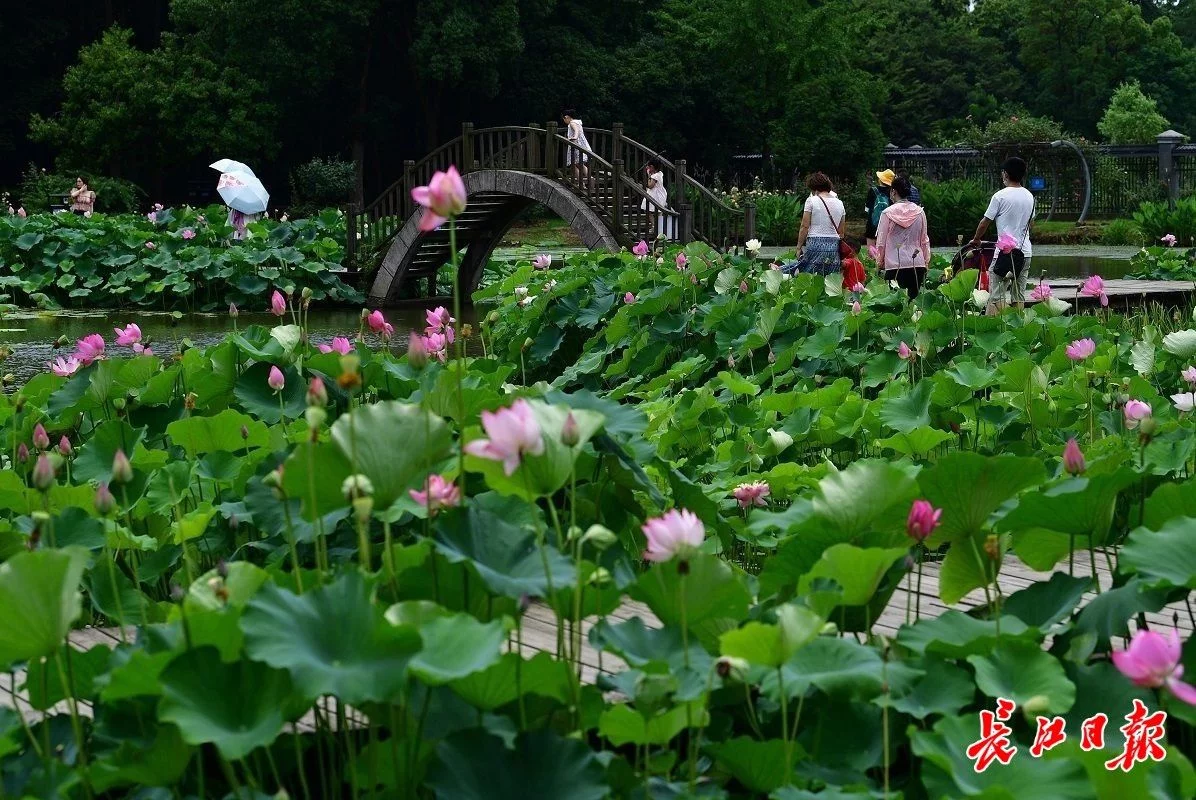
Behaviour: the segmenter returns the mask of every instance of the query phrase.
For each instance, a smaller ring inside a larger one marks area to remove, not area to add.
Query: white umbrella
[[[243,163],[232,159],[221,159],[211,163],[209,167],[222,173],[241,172],[256,177],[252,169]]]
[[[240,172],[229,172],[221,175],[217,188],[218,192],[226,205],[233,209],[246,214],[254,214],[266,211],[270,196],[261,181],[250,173]]]

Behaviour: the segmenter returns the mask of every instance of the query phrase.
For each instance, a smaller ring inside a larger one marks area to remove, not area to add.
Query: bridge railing
[[[347,216],[347,257],[354,267],[376,259],[415,210],[410,189],[428,183],[434,173],[455,164],[462,173],[476,169],[508,169],[544,175],[564,181],[610,222],[615,231],[626,238],[639,237],[658,229],[661,215],[666,218],[663,228],[670,238],[686,242],[698,239],[718,248],[732,247],[755,236],[754,208],[742,210],[729,207],[687,173],[685,161],[671,161],[640,142],[625,136],[621,123],[609,129],[587,129],[591,180],[576,186],[566,156],[570,149],[577,150],[551,121],[543,128],[533,125],[475,129],[471,123],[464,123],[461,134],[418,161],[405,161],[402,176],[365,207],[350,206]],[[666,208],[661,207],[645,193],[645,165],[650,161],[663,173],[670,197]]]

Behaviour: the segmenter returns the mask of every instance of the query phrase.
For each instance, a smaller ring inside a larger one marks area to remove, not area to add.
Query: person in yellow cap
[[[869,247],[876,246],[877,232],[881,216],[891,202],[890,191],[893,180],[896,176],[892,169],[875,172],[878,184],[870,188],[865,205],[866,231],[865,237]]]

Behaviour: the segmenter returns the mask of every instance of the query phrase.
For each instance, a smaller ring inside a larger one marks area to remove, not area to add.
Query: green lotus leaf
[[[80,582],[89,560],[88,550],[77,547],[19,553],[0,565],[0,607],[7,609],[0,617],[0,665],[8,666],[55,653],[81,612]]]

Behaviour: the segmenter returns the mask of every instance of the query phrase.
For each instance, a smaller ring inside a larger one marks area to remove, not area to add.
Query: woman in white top
[[[645,188],[648,198],[641,200],[641,209],[649,212],[649,217],[656,221],[650,229],[655,230],[657,235],[663,235],[669,239],[666,222],[667,218],[668,198],[663,174],[653,162],[649,161],[645,165],[645,171],[647,183]]]
[[[588,158],[591,148],[585,135],[582,120],[575,118],[576,110],[568,109],[562,112],[562,118],[566,126],[566,137],[570,144],[566,152],[566,165],[572,167],[574,182],[579,184],[584,177],[588,181],[590,173],[588,165]]]
[[[816,172],[808,177],[806,182],[811,194],[806,200],[797,242],[799,256],[797,261],[785,268],[787,272],[807,272],[824,275],[836,273],[840,270],[839,246],[845,218],[845,209],[841,200],[834,194],[832,182],[824,173]]]

